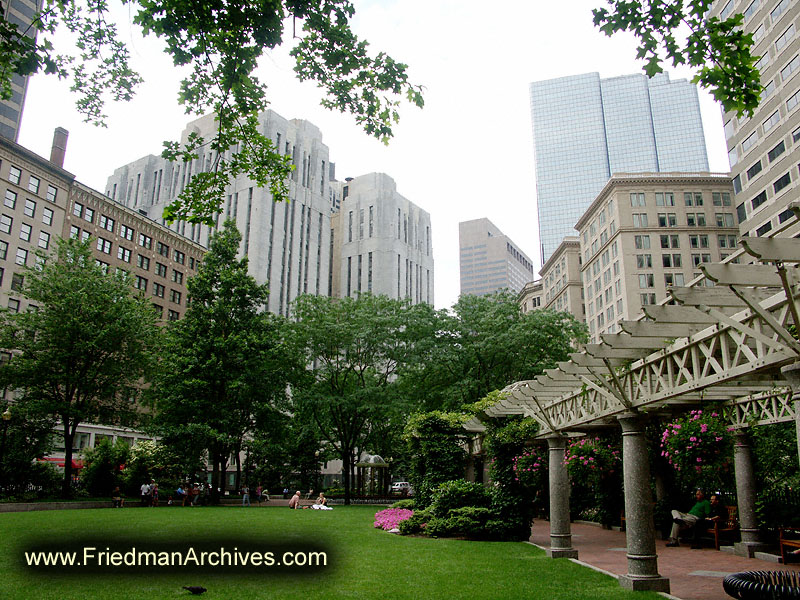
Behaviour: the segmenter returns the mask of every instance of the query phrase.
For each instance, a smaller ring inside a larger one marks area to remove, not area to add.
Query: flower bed
[[[399,528],[399,523],[412,517],[414,513],[412,510],[395,508],[389,508],[375,514],[374,527],[388,531]]]

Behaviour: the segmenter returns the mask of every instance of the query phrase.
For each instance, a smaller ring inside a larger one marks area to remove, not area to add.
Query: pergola
[[[567,436],[600,427],[618,426],[622,427],[628,573],[620,577],[620,584],[627,589],[669,591],[669,581],[658,574],[648,458],[644,429],[647,414],[667,410],[686,410],[702,402],[718,402],[723,416],[736,430],[734,461],[742,541],[734,547],[738,555],[751,556],[762,547],[755,516],[755,489],[752,454],[747,434],[747,426],[795,420],[800,429],[800,344],[795,334],[800,330],[800,238],[800,203],[790,205],[793,215],[767,237],[741,239],[742,249],[718,264],[700,264],[703,275],[691,281],[687,287],[670,289],[668,298],[657,305],[645,306],[638,320],[622,322],[622,333],[601,335],[602,343],[586,345],[584,349],[533,380],[513,383],[504,389],[504,398],[485,411],[487,418],[519,414],[534,418],[540,425],[539,437],[548,440],[549,454],[551,547],[547,551],[549,557],[578,557],[572,546],[569,517],[569,480],[563,463]],[[484,429],[476,419],[466,425],[475,432]]]

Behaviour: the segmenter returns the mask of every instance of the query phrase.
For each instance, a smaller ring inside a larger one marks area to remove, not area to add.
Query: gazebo
[[[361,459],[356,465],[357,469],[356,478],[356,490],[359,495],[381,495],[385,494],[390,484],[389,463],[384,460],[381,456],[366,454]]]

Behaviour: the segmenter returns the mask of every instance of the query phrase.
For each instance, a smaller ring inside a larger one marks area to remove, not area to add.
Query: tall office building
[[[753,54],[761,57],[757,64],[764,89],[761,102],[752,117],[743,116],[739,119],[733,112],[724,112],[723,119],[741,235],[760,236],[769,235],[791,217],[788,204],[800,198],[798,185],[800,154],[800,41],[797,31],[800,26],[800,4],[786,0],[715,0],[709,15],[726,18],[737,11],[745,16],[744,31],[753,35]]]
[[[460,294],[484,295],[503,289],[507,289],[516,294],[522,291],[526,284],[534,279],[534,267],[530,258],[518,248],[516,244],[499,230],[492,222],[484,218],[459,223],[460,271]]]
[[[243,237],[240,253],[249,257],[249,271],[259,284],[269,283],[268,311],[288,316],[292,300],[304,293],[325,295],[329,291],[331,214],[336,192],[332,186],[333,168],[329,160],[329,151],[318,128],[306,120],[287,120],[269,109],[259,116],[261,132],[272,140],[280,153],[289,156],[295,168],[288,182],[288,202],[275,203],[268,188],[260,186],[245,176],[238,177],[228,185],[221,213],[217,215],[217,227],[229,218],[234,220]],[[185,188],[193,174],[212,169],[215,158],[213,151],[201,152],[197,158],[187,163],[171,163],[160,157],[151,155],[117,169],[107,182],[106,191],[107,196],[162,223],[163,209]],[[213,228],[177,221],[170,226],[172,230],[206,247]],[[190,123],[181,136],[184,143],[192,131],[208,139],[217,131],[214,115],[207,115]]]
[[[17,141],[28,82],[29,77],[14,74],[11,81],[12,95],[8,100],[0,100],[0,136]],[[40,10],[40,0],[6,0],[0,4],[2,15],[9,24],[15,26],[27,36],[32,38],[36,36],[37,30],[31,25],[33,18]]]
[[[666,73],[650,78],[640,74],[601,79],[597,72],[531,83],[530,91],[535,153],[538,219],[543,262],[549,258],[565,237],[575,235],[574,226],[613,174],[623,172],[701,172],[709,169],[696,86],[684,80],[670,81]]]
[[[354,296],[363,291],[398,299],[407,298],[414,304],[425,302],[432,305],[434,300],[433,287],[434,279],[430,215],[398,193],[393,178],[381,173],[373,173],[331,184],[339,190],[340,209],[331,219],[331,295],[335,297]]]

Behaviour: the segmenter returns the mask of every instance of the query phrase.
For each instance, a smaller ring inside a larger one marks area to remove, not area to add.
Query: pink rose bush
[[[698,409],[668,424],[662,433],[660,443],[661,455],[676,471],[682,479],[700,481],[716,475],[718,471],[728,469],[731,458],[732,437],[726,421],[718,411]]]
[[[374,527],[388,531],[399,528],[399,523],[410,518],[414,514],[412,510],[395,508],[390,508],[378,512],[375,515]]]
[[[588,436],[569,442],[566,450],[564,462],[572,479],[577,477],[585,479],[601,472],[611,475],[621,467],[621,454],[619,449],[609,443],[609,440],[603,440],[599,437]]]
[[[534,446],[526,450],[521,454],[512,458],[512,468],[514,476],[514,481],[518,482],[524,485],[536,488],[543,488],[547,483],[548,456],[546,447],[538,447]]]

